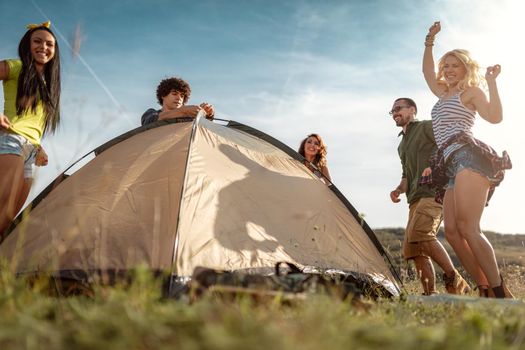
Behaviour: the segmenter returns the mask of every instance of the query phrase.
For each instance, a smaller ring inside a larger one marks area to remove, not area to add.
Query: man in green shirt
[[[423,295],[430,295],[436,293],[435,284],[435,272],[432,260],[440,266],[444,272],[444,279],[447,292],[454,294],[466,294],[469,290],[468,285],[454,267],[449,255],[436,237],[442,220],[442,206],[434,200],[435,194],[429,186],[420,184],[420,179],[423,173],[429,166],[429,158],[436,147],[431,120],[420,121],[415,119],[417,112],[417,106],[412,99],[403,97],[395,100],[390,114],[398,127],[403,128],[399,134],[402,138],[398,150],[402,165],[402,175],[401,182],[390,194],[391,200],[395,203],[400,203],[400,194],[405,193],[409,204],[409,217],[405,233],[403,252],[405,260],[414,260],[424,291]]]

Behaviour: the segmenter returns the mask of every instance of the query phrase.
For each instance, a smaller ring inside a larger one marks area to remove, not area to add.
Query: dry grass
[[[278,295],[259,301],[249,297],[218,298],[213,292],[190,304],[184,301],[162,298],[160,284],[144,269],[138,270],[131,285],[111,287],[95,287],[90,297],[78,296],[67,298],[51,297],[45,291],[45,286],[35,282],[30,288],[25,281],[15,278],[5,269],[0,268],[0,349],[243,349],[446,349],[525,349],[525,267],[506,263],[502,267],[502,272],[509,287],[519,300],[508,302],[483,299],[483,303],[461,302],[439,302],[429,303],[403,298],[359,303],[313,294],[289,302]],[[405,286],[408,293],[418,295],[422,292],[418,280],[406,278]],[[445,293],[442,282],[438,282],[439,291]]]
[[[506,234],[504,235],[488,231],[484,233],[493,245],[500,269],[507,285],[516,297],[525,298],[525,234]],[[403,261],[402,254],[402,245],[404,229],[400,228],[387,228],[385,229],[375,229],[376,234],[392,258],[394,265],[400,267],[403,282],[408,293],[417,295],[422,293],[422,288],[419,281],[416,278],[416,272],[412,262],[408,265]],[[444,238],[443,232],[439,232],[438,237],[450,256],[455,266],[466,279],[473,288],[476,284],[471,280],[462,267],[454,252],[448,243]],[[436,288],[441,293],[445,293],[444,285],[441,278],[443,271],[434,263],[436,271]],[[477,296],[477,291],[472,291],[471,296]]]
[[[425,303],[400,299],[366,303],[367,307],[345,300],[312,294],[305,299],[290,303],[278,297],[256,301],[242,296],[224,299],[210,294],[191,304],[181,301],[161,298],[159,284],[144,271],[138,271],[134,284],[126,287],[96,288],[92,297],[57,298],[46,295],[37,283],[30,288],[4,271],[0,273],[0,349],[234,349],[466,349],[521,349],[525,347],[525,303],[501,303],[496,301],[483,303]]]
[[[501,272],[506,284],[517,299],[525,300],[525,266],[510,265],[501,268]],[[420,295],[422,292],[422,287],[420,281],[415,278],[405,278],[403,282],[407,294],[414,295]],[[436,287],[439,293],[446,293],[443,281],[439,276],[437,276]],[[478,291],[474,290],[475,284],[469,281],[469,284],[473,287],[471,292],[468,294],[471,296],[478,296]]]

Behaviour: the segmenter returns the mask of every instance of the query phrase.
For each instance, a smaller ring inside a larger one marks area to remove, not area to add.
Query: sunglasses
[[[395,113],[399,112],[402,108],[409,108],[412,106],[406,105],[402,106],[398,106],[394,107],[390,112],[389,110],[389,115],[391,116]]]

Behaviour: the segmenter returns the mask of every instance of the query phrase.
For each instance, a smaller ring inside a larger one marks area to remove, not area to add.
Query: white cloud
[[[499,62],[504,67],[498,81],[506,119],[499,126],[478,121],[475,134],[499,150],[508,149],[514,164],[483,217],[483,227],[504,232],[525,232],[520,216],[523,206],[519,201],[525,194],[521,181],[525,176],[525,152],[521,135],[525,127],[522,109],[521,82],[525,79],[517,39],[525,35],[521,20],[525,5],[518,0],[442,1],[428,3],[406,0],[394,4],[389,1],[317,3],[307,1],[282,7],[287,13],[269,12],[243,4],[246,13],[219,19],[212,18],[218,5],[213,4],[211,15],[204,21],[205,14],[174,17],[175,24],[188,30],[184,34],[172,32],[173,46],[163,44],[170,36],[162,31],[170,26],[151,22],[152,13],[141,19],[141,30],[130,36],[95,36],[91,30],[105,26],[110,29],[122,23],[133,23],[133,19],[112,13],[112,17],[86,17],[84,27],[89,39],[84,42],[81,51],[131,118],[128,124],[111,101],[78,62],[68,67],[63,94],[64,125],[59,134],[43,142],[50,152],[50,165],[40,170],[32,197],[74,159],[111,138],[130,129],[130,123],[137,125],[144,109],[155,106],[154,90],[161,77],[172,74],[186,77],[195,88],[190,102],[209,101],[215,105],[219,116],[226,116],[259,129],[295,148],[306,134],[318,131],[327,142],[330,168],[336,184],[373,227],[386,226],[404,226],[407,210],[406,204],[393,205],[388,198],[388,193],[399,180],[400,169],[397,154],[397,130],[387,113],[395,97],[406,96],[414,98],[418,104],[420,118],[427,119],[435,99],[426,88],[420,68],[424,34],[433,20],[442,20],[443,27],[435,46],[436,56],[456,47],[468,48],[483,66]],[[217,40],[216,48],[201,47],[197,39]],[[0,52],[10,52],[16,46],[9,42]],[[77,22],[74,11],[66,11],[72,24]],[[13,10],[20,11],[20,5],[13,2]]]

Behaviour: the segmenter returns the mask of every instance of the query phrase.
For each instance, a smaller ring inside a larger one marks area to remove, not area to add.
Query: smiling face
[[[454,86],[458,84],[462,79],[464,79],[467,72],[464,64],[456,57],[452,55],[448,55],[444,60],[443,69],[443,76],[445,80],[449,86]]]
[[[37,69],[42,69],[48,62],[52,60],[55,54],[55,49],[56,43],[55,39],[51,33],[45,30],[36,30],[31,34],[30,43],[30,49],[31,55],[36,65]]]
[[[312,136],[309,136],[305,142],[304,148],[305,158],[309,159],[313,159],[318,154],[321,147],[321,143],[320,142],[316,137]]]
[[[176,109],[182,107],[184,103],[184,95],[181,91],[171,90],[170,93],[162,98],[162,110],[164,111],[168,111]]]
[[[401,99],[394,102],[391,112],[392,117],[396,124],[396,126],[405,128],[413,119],[414,121],[415,113],[415,108],[407,103],[407,101]]]

